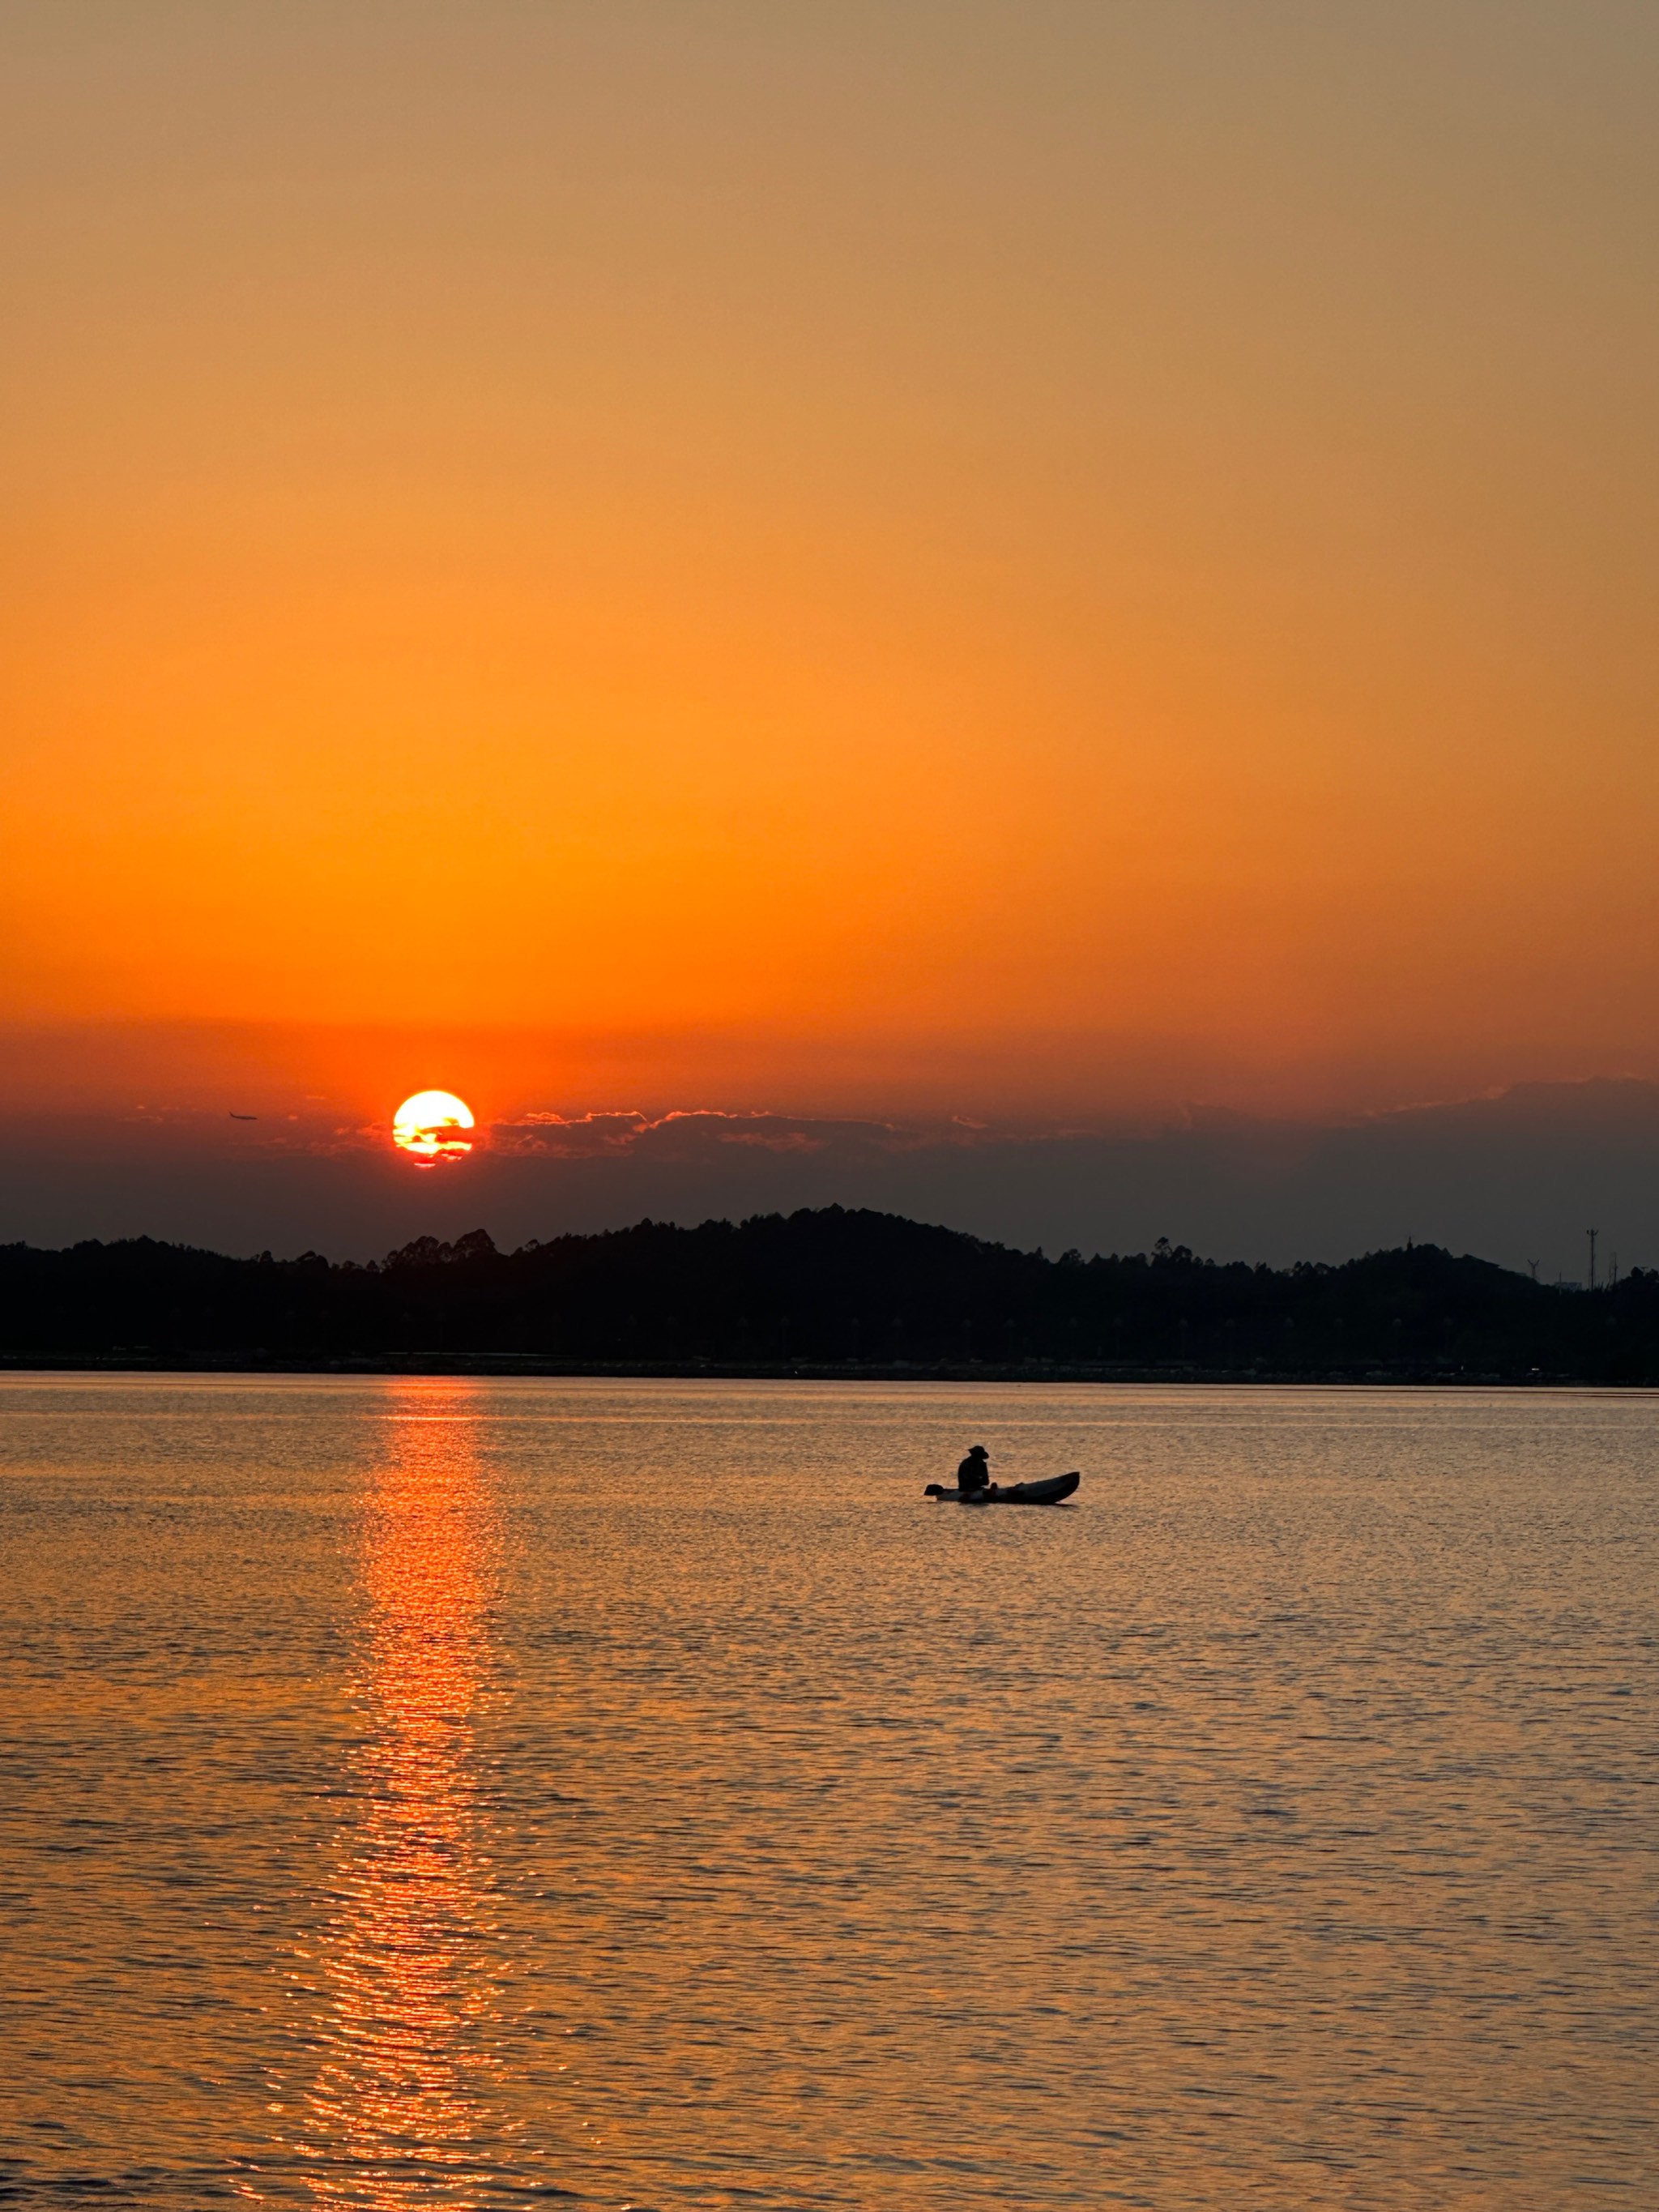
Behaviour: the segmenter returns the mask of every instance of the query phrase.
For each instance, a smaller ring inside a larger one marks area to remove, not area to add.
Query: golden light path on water
[[[503,1959],[495,1938],[489,1816],[476,1771],[475,1722],[492,1677],[491,1614],[500,1547],[479,1463],[469,1383],[397,1386],[388,1419],[389,1444],[363,1514],[362,1576],[367,1613],[362,1664],[351,1686],[363,1728],[354,1760],[357,1817],[348,1824],[320,1968],[327,2003],[320,2027],[322,2057],[309,2095],[303,2154],[313,2192],[322,2203],[397,2212],[439,2201],[465,2205],[509,2131],[493,2107]]]

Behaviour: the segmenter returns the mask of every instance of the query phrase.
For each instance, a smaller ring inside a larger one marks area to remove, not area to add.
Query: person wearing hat
[[[963,1498],[981,1493],[990,1487],[988,1449],[981,1444],[975,1444],[959,1465],[957,1474],[957,1486]]]

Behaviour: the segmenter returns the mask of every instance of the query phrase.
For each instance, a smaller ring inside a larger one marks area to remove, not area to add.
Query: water
[[[0,2203],[204,2206],[745,2208],[1447,2208],[1575,2212],[1659,2203],[1654,2136],[1658,1401],[1642,1396],[575,1382],[9,1377],[0,1384],[1,1901],[8,2023],[0,2088]],[[919,1497],[976,1439],[1004,1475],[1085,1469],[1074,1509],[975,1512]]]

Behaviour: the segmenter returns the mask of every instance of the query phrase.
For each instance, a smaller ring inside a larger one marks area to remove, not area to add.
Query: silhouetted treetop
[[[1659,1382],[1659,1274],[1634,1269],[1613,1288],[1588,1294],[1422,1243],[1369,1254],[1342,1265],[1217,1263],[1161,1237],[1148,1254],[1042,1256],[892,1215],[834,1207],[683,1227],[647,1219],[602,1235],[564,1235],[502,1253],[483,1228],[449,1242],[422,1236],[367,1267],[321,1257],[238,1259],[143,1238],[46,1252],[20,1244],[0,1248],[0,1352],[9,1358],[210,1359],[217,1364],[513,1357],[574,1364],[783,1369],[799,1364],[913,1370],[1194,1374],[1399,1378],[1449,1375]]]

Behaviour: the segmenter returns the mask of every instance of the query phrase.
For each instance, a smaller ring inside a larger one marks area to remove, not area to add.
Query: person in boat
[[[986,1447],[977,1444],[970,1448],[969,1454],[960,1463],[957,1473],[957,1487],[964,1497],[984,1492],[991,1486],[988,1468],[988,1454]]]

